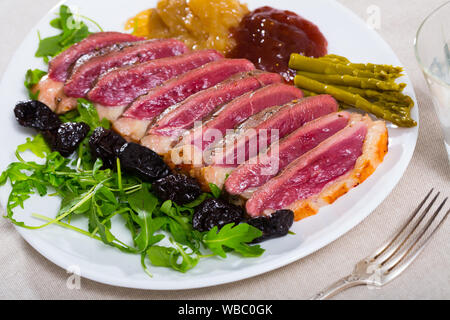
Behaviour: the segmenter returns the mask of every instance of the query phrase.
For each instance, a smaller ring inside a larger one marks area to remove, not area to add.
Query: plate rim
[[[149,279],[152,281],[142,281],[126,279],[114,279],[114,281],[100,273],[88,269],[83,271],[81,277],[97,282],[118,287],[160,291],[177,290],[185,290],[217,286],[243,280],[276,270],[306,257],[332,243],[346,234],[352,229],[358,225],[377,209],[380,204],[389,196],[401,180],[410,164],[416,147],[419,133],[420,119],[419,108],[413,84],[406,71],[405,77],[410,86],[410,92],[416,104],[417,126],[414,133],[414,144],[403,157],[405,163],[404,167],[396,172],[396,176],[387,191],[380,195],[374,197],[377,203],[372,209],[352,220],[348,219],[340,224],[340,228],[334,230],[325,237],[319,238],[314,242],[302,248],[302,253],[298,254],[299,247],[283,254],[283,259],[277,259],[246,267],[242,270],[236,270],[222,276],[218,279],[213,276],[206,276],[193,282],[188,280],[179,282],[175,281]],[[47,259],[65,270],[72,266],[70,256],[57,247],[52,246],[50,250],[47,245],[41,246],[42,240],[33,236],[29,230],[14,226],[20,235],[38,252]],[[370,29],[357,14],[336,0],[328,0],[352,17],[359,27],[363,27],[380,41],[386,45],[398,61],[403,65],[395,52],[387,42],[375,31]],[[37,27],[47,18],[48,14],[70,0],[61,0],[42,17],[33,28]],[[11,66],[12,58],[7,65],[0,83],[2,85]],[[29,34],[28,33],[14,52],[13,57],[21,48]]]

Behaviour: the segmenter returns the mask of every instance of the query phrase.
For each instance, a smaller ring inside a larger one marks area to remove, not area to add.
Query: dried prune
[[[82,122],[76,123],[63,123],[55,113],[47,106],[41,102],[33,100],[25,102],[22,102],[16,105],[14,111],[16,118],[20,125],[26,127],[33,128],[41,132],[44,138],[49,145],[52,151],[58,151],[62,156],[67,157],[73,153],[82,141],[88,135],[90,128],[87,124]]]
[[[106,129],[102,127],[97,127],[90,138],[89,143],[92,155],[96,158],[100,158],[103,162],[103,168],[116,168],[116,159],[122,146],[128,142],[118,134],[111,130]]]
[[[39,101],[31,100],[32,101],[21,102],[17,104],[14,110],[15,116],[20,125],[25,127],[32,128],[42,131],[45,130],[55,130],[61,125],[61,121],[57,115],[46,105]]]
[[[221,199],[215,199],[211,198],[206,200],[199,206],[195,210],[193,217],[193,228],[201,232],[210,231],[213,227],[218,226],[219,229],[226,225],[230,223],[235,223],[236,225],[243,221],[245,214],[244,209],[241,207],[233,205]]]
[[[290,210],[280,210],[269,216],[254,218],[247,221],[247,223],[259,229],[263,232],[262,236],[252,241],[252,243],[258,243],[267,240],[275,238],[282,237],[288,234],[289,230],[293,223],[294,219],[294,213]]]
[[[170,199],[179,205],[183,205],[191,202],[195,200],[200,196],[202,192],[200,187],[196,180],[192,178],[186,176],[182,174],[172,174],[153,183],[152,186],[152,190],[158,198],[165,201]]]
[[[145,181],[152,182],[165,177],[170,174],[170,170],[161,157],[153,151],[145,147],[135,143],[127,143],[122,146],[119,152],[119,157],[121,166],[124,170],[137,176]]]
[[[58,128],[54,130],[50,130],[42,131],[44,138],[49,145],[53,151],[58,151],[62,156],[67,157],[71,155],[75,151],[79,145],[86,137],[90,131],[90,127],[86,123],[82,122],[78,122],[76,123],[65,123],[61,124]]]

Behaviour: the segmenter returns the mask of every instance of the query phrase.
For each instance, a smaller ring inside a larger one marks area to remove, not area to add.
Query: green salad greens
[[[0,177],[0,187],[10,181],[12,188],[6,206],[6,217],[14,224],[27,229],[39,229],[51,225],[57,225],[90,237],[127,253],[141,255],[142,266],[149,274],[148,262],[154,266],[171,268],[180,272],[185,272],[195,267],[201,258],[216,256],[225,258],[230,251],[245,257],[258,257],[265,251],[258,245],[247,245],[263,234],[260,230],[244,223],[238,225],[228,224],[220,230],[216,227],[208,232],[200,232],[192,228],[192,218],[196,207],[209,197],[220,196],[220,190],[217,186],[213,187],[214,194],[205,193],[197,200],[182,207],[169,200],[163,202],[152,194],[152,185],[121,171],[119,159],[117,162],[117,171],[102,168],[102,161],[91,157],[87,137],[73,157],[64,159],[58,152],[51,152],[40,133],[32,139],[28,138],[26,142],[18,147],[16,154],[18,161],[10,164]],[[35,194],[41,196],[57,196],[62,200],[56,217],[50,217],[39,214],[32,214],[35,218],[46,221],[41,225],[31,226],[17,220],[13,210],[19,207],[24,208],[25,201]],[[82,121],[90,124],[91,130],[101,126],[109,128],[108,121],[100,121],[95,109],[87,100],[79,99],[77,109],[61,117],[62,121]],[[111,232],[113,223],[123,223],[129,231],[133,240],[129,245]],[[28,150],[45,161],[42,163],[23,160],[21,153]],[[81,216],[85,218],[87,228],[83,229],[71,225],[72,218]],[[165,246],[161,244],[163,238],[167,240]]]
[[[59,12],[59,16],[50,22],[50,25],[61,32],[58,35],[41,39],[39,34],[39,46],[35,54],[36,57],[43,58],[46,63],[48,63],[51,57],[54,57],[74,44],[79,42],[91,34],[87,25],[80,18],[87,20],[96,24],[100,31],[103,31],[99,25],[90,19],[86,17],[77,14],[73,14],[67,5],[61,5]]]
[[[60,31],[58,35],[49,37],[42,39],[38,32],[39,44],[35,57],[42,58],[45,63],[49,62],[51,58],[57,55],[70,47],[74,44],[79,42],[91,34],[87,25],[83,20],[87,20],[96,25],[99,30],[103,31],[99,24],[94,21],[93,20],[81,15],[72,13],[68,6],[62,5],[59,10],[58,16],[49,23],[54,28]],[[40,81],[48,72],[38,69],[29,69],[26,74],[25,81],[25,87],[27,88],[30,99],[37,99],[39,92],[32,93],[31,88]]]
[[[32,90],[33,86],[39,83],[40,80],[48,73],[44,71],[39,69],[29,69],[26,73],[25,77],[25,81],[24,84],[28,92],[29,98],[35,100],[33,99],[37,99],[39,95],[39,91],[33,93]]]

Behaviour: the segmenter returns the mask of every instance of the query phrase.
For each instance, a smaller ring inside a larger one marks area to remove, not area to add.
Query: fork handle
[[[341,292],[347,289],[355,286],[364,285],[365,283],[357,277],[353,275],[350,275],[346,277],[339,280],[320,292],[310,299],[311,300],[324,300],[328,299]]]

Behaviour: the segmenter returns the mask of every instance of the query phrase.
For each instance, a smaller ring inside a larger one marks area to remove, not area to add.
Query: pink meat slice
[[[220,132],[223,136],[228,129],[233,129],[245,120],[267,108],[278,105],[282,105],[286,103],[303,97],[303,92],[293,86],[280,83],[264,87],[253,92],[247,93],[229,103],[224,106],[209,119],[201,128],[193,130],[184,140],[186,143],[194,145],[203,151],[218,142],[214,137],[207,139],[204,137],[208,136],[208,132],[215,131]]]
[[[177,56],[158,59],[135,65],[125,67],[110,71],[99,78],[96,84],[88,94],[88,99],[104,106],[113,106],[126,105],[132,102],[138,97],[166,81],[210,62],[219,60],[223,58],[222,54],[215,50],[204,50],[200,51],[196,51]]]
[[[340,112],[330,114],[308,123],[280,141],[277,147],[270,147],[267,152],[247,161],[232,172],[225,182],[225,187],[228,193],[234,195],[238,195],[250,189],[259,187],[275,176],[297,158],[316,147],[322,142],[347,126],[351,115],[347,112]]]
[[[165,39],[161,40],[152,40],[140,42],[117,51],[113,50],[107,54],[93,57],[73,70],[70,78],[66,83],[64,89],[65,94],[71,97],[81,98],[85,96],[94,85],[99,76],[114,68],[141,63],[156,59],[180,55],[185,53],[189,50],[185,44],[180,41],[173,39]]]
[[[252,216],[259,216],[269,211],[287,208],[297,201],[305,200],[321,192],[326,186],[353,169],[357,160],[362,154],[363,144],[368,131],[367,123],[359,122],[349,126],[323,142],[319,146],[295,160],[279,175],[272,179],[256,190],[252,197],[247,201],[246,206],[247,213]]]
[[[237,73],[255,70],[254,66],[250,61],[243,59],[222,59],[222,60],[211,62],[199,68],[195,69],[165,83],[161,86],[152,90],[147,94],[138,98],[127,110],[122,117],[150,121],[160,114],[167,108],[180,102],[199,91],[207,89],[227,79]]]
[[[123,50],[126,48],[142,43],[142,41],[138,41],[134,42],[131,42],[117,43],[100,49],[89,53],[82,56],[69,68],[69,75],[68,80],[72,74],[74,70],[76,70],[82,66],[82,65],[95,57],[106,55]]]
[[[72,46],[51,60],[49,64],[49,76],[52,80],[60,82],[65,82],[69,76],[69,71],[72,65],[82,56],[118,43],[133,42],[143,40],[143,38],[137,37],[129,34],[116,32],[101,32],[92,34],[80,42]]]
[[[165,136],[179,136],[184,129],[189,129],[193,127],[195,121],[201,120],[207,116],[218,107],[248,92],[253,91],[269,84],[278,83],[282,81],[281,76],[277,74],[257,71],[246,73],[241,73],[211,88],[202,91],[190,97],[174,108],[169,112],[165,113],[150,129],[149,134]]]
[[[339,107],[337,102],[331,95],[317,95],[319,96],[308,97],[297,102],[288,104],[280,109],[272,116],[266,120],[241,134],[236,140],[234,147],[226,146],[226,150],[223,154],[215,159],[216,165],[236,167],[246,161],[251,157],[256,156],[261,151],[259,146],[269,146],[275,138],[282,139],[307,123],[326,115],[337,111]],[[272,137],[273,133],[277,133],[279,137]]]

